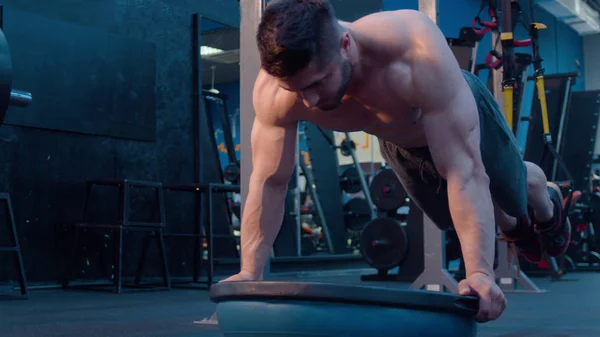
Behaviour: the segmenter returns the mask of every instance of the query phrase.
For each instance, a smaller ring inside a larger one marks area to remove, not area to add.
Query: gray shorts
[[[472,91],[477,103],[480,121],[481,144],[480,148],[484,165],[490,180],[490,191],[493,199],[507,214],[518,218],[527,217],[527,174],[526,167],[517,146],[515,137],[507,124],[498,104],[491,93],[480,79],[471,73],[463,71],[464,76]],[[453,227],[453,222],[450,214],[447,193],[447,183],[439,174],[433,163],[428,147],[403,149],[389,142],[379,139],[380,148],[383,158],[394,171],[412,201],[433,221],[442,229]]]

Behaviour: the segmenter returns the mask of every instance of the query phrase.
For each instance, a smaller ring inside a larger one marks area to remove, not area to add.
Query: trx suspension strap
[[[542,65],[543,59],[539,52],[539,31],[547,28],[544,24],[535,22],[533,17],[534,11],[533,0],[529,0],[530,18],[530,23],[528,27],[527,26],[530,39],[520,41],[514,39],[514,30],[516,23],[513,19],[520,11],[519,3],[515,0],[502,0],[500,36],[502,47],[502,57],[503,75],[502,86],[504,98],[504,111],[507,122],[512,131],[513,127],[514,103],[514,91],[516,82],[515,75],[515,60],[514,47],[532,46],[532,52],[534,71],[534,77],[542,118],[544,146],[543,152],[539,164],[541,165],[549,152],[566,176],[567,181],[560,183],[561,187],[567,188],[567,199],[564,214],[568,214],[568,208],[570,205],[574,188],[573,184],[573,180],[564,162],[555,149],[552,139],[549,123],[547,101],[545,92],[544,69]]]
[[[514,123],[515,115],[519,115],[518,111],[521,94],[523,88],[522,81],[523,76],[522,72],[529,63],[528,58],[529,55],[515,53],[513,48],[520,47],[526,47],[531,45],[531,39],[521,40],[516,40],[513,33],[514,29],[518,23],[523,23],[518,19],[521,13],[521,9],[517,1],[491,0],[482,0],[481,6],[477,15],[472,22],[472,28],[475,33],[479,35],[484,35],[491,31],[497,33],[498,36],[494,44],[496,47],[500,41],[502,45],[502,53],[498,52],[495,47],[487,54],[485,62],[488,67],[495,70],[499,70],[503,66],[503,78],[502,85],[504,96],[504,114],[510,129],[514,132]],[[482,20],[480,16],[487,5],[488,11],[491,21]],[[502,4],[500,8],[497,8],[498,1]]]
[[[526,47],[532,44],[531,39],[521,40],[514,39],[514,31],[518,23],[520,22],[521,8],[519,4],[516,0],[502,0],[501,21],[500,38],[502,49],[501,61],[503,68],[503,73],[502,88],[504,99],[504,112],[507,123],[510,129],[514,132],[514,118],[518,113],[517,109],[520,105],[522,86],[520,82],[522,75],[517,72],[516,66],[519,59],[513,48],[518,47]],[[515,103],[515,96],[520,100]]]
[[[542,118],[544,137],[544,149],[540,161],[541,165],[549,151],[564,173],[567,180],[560,185],[567,188],[567,196],[565,204],[564,217],[567,216],[573,195],[574,189],[574,183],[571,175],[567,167],[562,158],[558,154],[554,146],[550,130],[549,123],[547,103],[545,92],[544,71],[542,64],[543,60],[539,52],[539,31],[547,28],[544,24],[536,23],[534,19],[534,0],[529,0],[529,6],[531,18],[531,22],[529,26],[529,33],[531,40],[534,70],[534,78],[536,85]]]
[[[514,68],[515,66],[513,29],[512,14],[512,0],[502,0],[502,23],[500,37],[502,48],[503,73],[502,88],[504,99],[504,111],[506,120],[510,129],[513,130],[513,118],[514,112],[513,108],[514,98],[514,88],[516,81],[514,77]]]

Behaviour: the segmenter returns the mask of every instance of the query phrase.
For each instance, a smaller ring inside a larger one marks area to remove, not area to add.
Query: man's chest
[[[329,111],[307,110],[302,114],[304,120],[330,130],[341,132],[351,132],[362,131],[397,144],[401,146],[423,146],[423,130],[420,124],[421,110],[399,100],[395,101],[384,98],[380,98],[367,102],[359,102],[352,99],[344,101],[337,109]]]

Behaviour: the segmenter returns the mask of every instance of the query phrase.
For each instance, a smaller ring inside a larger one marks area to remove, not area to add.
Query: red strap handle
[[[502,62],[502,59],[498,58],[495,59],[497,60],[492,60],[494,56],[492,53],[493,52],[489,52],[486,57],[486,63],[490,68],[497,69],[501,66]]]

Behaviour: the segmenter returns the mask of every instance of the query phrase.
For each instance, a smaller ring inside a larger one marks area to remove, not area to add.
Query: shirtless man
[[[251,136],[253,164],[241,227],[242,263],[241,272],[224,281],[259,280],[282,222],[287,184],[293,172],[297,123],[302,120],[336,131],[364,131],[378,137],[382,154],[416,205],[443,230],[453,225],[461,243],[467,278],[459,283],[460,294],[480,296],[480,309],[475,320],[485,322],[499,318],[506,305],[504,294],[495,282],[493,266],[497,225],[509,242],[513,242],[523,257],[532,262],[540,261],[544,253],[556,257],[564,252],[570,238],[570,224],[563,220],[560,188],[548,183],[544,173],[537,165],[523,161],[498,105],[485,85],[473,75],[460,69],[444,36],[434,22],[421,12],[410,10],[377,12],[350,23],[338,21],[328,0],[273,0],[267,5],[258,29],[257,40],[262,66],[255,84],[253,99],[256,115]]]

